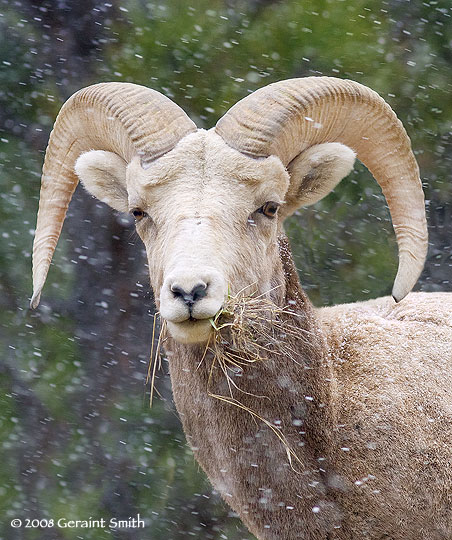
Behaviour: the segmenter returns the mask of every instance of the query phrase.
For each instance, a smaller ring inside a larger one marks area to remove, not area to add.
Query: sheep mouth
[[[200,344],[205,343],[208,341],[213,329],[209,319],[197,319],[190,317],[184,321],[176,322],[167,321],[168,331],[175,341],[185,344]]]

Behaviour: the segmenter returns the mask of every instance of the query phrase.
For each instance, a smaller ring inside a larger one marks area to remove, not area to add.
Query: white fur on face
[[[210,331],[209,319],[217,313],[228,294],[270,291],[275,261],[279,261],[277,243],[278,221],[256,212],[264,203],[271,201],[282,203],[288,187],[288,174],[277,157],[255,159],[244,155],[227,146],[215,132],[201,130],[186,137],[170,152],[143,170],[137,158],[132,161],[127,170],[127,188],[130,208],[138,208],[149,214],[137,224],[137,231],[146,246],[150,270],[151,282],[162,317],[168,321],[168,327],[175,340],[187,343],[206,342]]]
[[[146,247],[149,262],[151,282],[160,311],[175,339],[185,343],[201,343],[208,339],[210,328],[208,320],[218,312],[228,294],[268,293],[279,279],[274,279],[282,269],[277,246],[277,234],[282,220],[301,205],[311,204],[326,195],[352,168],[355,157],[353,150],[339,143],[327,143],[314,146],[300,153],[289,166],[291,178],[289,188],[289,175],[277,157],[259,158],[249,157],[231,148],[213,131],[200,130],[183,138],[175,148],[143,169],[138,155],[128,165],[116,154],[103,151],[89,151],[77,160],[75,170],[89,191],[118,210],[124,211],[138,209],[147,214],[137,225],[137,230]],[[278,218],[271,219],[256,211],[269,200],[282,204]]]

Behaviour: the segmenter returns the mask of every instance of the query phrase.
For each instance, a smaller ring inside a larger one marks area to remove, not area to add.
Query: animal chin
[[[168,330],[175,341],[185,344],[202,344],[207,342],[212,330],[211,322],[207,319],[202,319],[200,320],[186,320],[182,322],[172,322],[168,321],[167,324]]]

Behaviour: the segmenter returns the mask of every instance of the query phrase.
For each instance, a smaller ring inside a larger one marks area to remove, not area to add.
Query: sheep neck
[[[291,319],[291,324],[298,326],[302,340],[284,336],[294,354],[291,358],[276,354],[263,361],[245,367],[241,376],[233,379],[240,389],[232,388],[233,401],[223,371],[218,367],[211,368],[213,359],[209,354],[201,361],[204,351],[202,347],[170,343],[168,351],[174,399],[189,443],[197,459],[215,487],[251,530],[260,538],[277,539],[293,538],[295,519],[300,535],[314,530],[323,535],[337,517],[328,497],[325,476],[332,421],[330,417],[331,369],[325,353],[325,344],[316,322],[311,304],[301,288],[287,239],[283,236],[279,242],[280,263],[277,277],[284,291],[281,302],[292,306],[298,316]],[[323,507],[323,519],[314,518],[312,507]],[[259,417],[271,423],[275,430],[270,429]]]

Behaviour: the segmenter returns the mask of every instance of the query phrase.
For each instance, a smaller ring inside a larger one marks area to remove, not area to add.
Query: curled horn
[[[217,123],[216,131],[228,145],[246,154],[257,157],[277,155],[286,167],[302,151],[313,145],[331,142],[339,142],[351,148],[377,180],[387,200],[398,244],[399,256],[399,266],[392,293],[395,300],[400,301],[413,287],[422,271],[427,250],[427,230],[423,192],[419,174],[419,169],[411,148],[409,137],[389,105],[374,91],[356,82],[329,77],[308,77],[283,81],[266,86],[243,99],[230,109]]]
[[[33,294],[30,307],[37,307],[70,200],[78,182],[74,169],[75,162],[82,152],[92,150],[102,150],[114,152],[128,162],[136,155],[140,155],[144,167],[173,148],[182,137],[196,130],[196,126],[180,107],[159,92],[138,85],[127,83],[101,83],[79,90],[64,104],[56,120],[51,134],[44,161],[36,232],[33,248]]]

